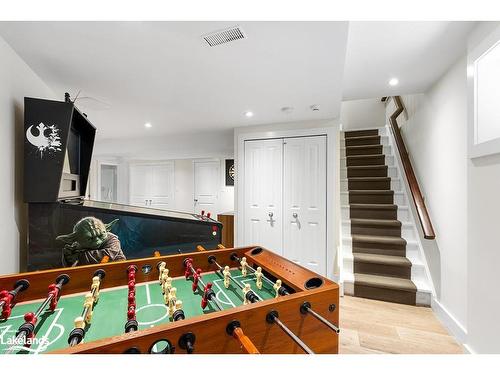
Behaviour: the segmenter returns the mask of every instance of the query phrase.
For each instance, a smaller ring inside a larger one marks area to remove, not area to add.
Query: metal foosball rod
[[[252,303],[259,302],[257,301],[262,300],[257,294],[250,289],[245,294],[245,298]],[[224,269],[217,261],[215,256],[213,255],[209,255],[208,260],[209,264],[213,264],[217,266],[218,267],[218,271],[222,273]],[[242,283],[237,280],[229,273],[228,272],[228,277],[240,288],[244,291],[246,287]]]
[[[193,258],[186,258],[183,262],[186,269],[185,274],[186,280],[189,276],[193,276],[193,292],[198,288],[198,281],[203,287],[202,308],[205,308],[207,301],[211,301],[216,306],[219,311],[223,311],[223,307],[216,297],[215,293],[212,289],[212,284],[210,283],[205,284],[200,275],[201,270],[195,270],[193,266]]]
[[[71,278],[66,274],[61,274],[56,279],[54,284],[50,284],[48,288],[48,294],[46,298],[38,308],[35,313],[29,312],[24,315],[25,323],[20,326],[15,337],[15,341],[22,342],[25,347],[29,347],[31,343],[26,341],[26,339],[30,340],[34,338],[35,332],[35,327],[39,317],[50,303],[49,310],[54,311],[57,305],[63,285],[67,284]],[[7,354],[11,354],[16,348],[18,344],[14,344],[8,351]]]
[[[81,315],[74,319],[74,324],[75,328],[71,331],[68,339],[68,343],[71,347],[76,345],[83,341],[85,334],[85,329],[86,325],[90,323],[92,317],[94,304],[98,301],[99,297],[100,284],[105,276],[105,272],[103,269],[99,269],[94,272],[90,292],[85,295],[84,306],[83,310]]]
[[[316,354],[297,336],[284,324],[280,321],[278,312],[272,309],[266,316],[266,321],[271,324],[277,324],[279,328],[293,340],[305,353],[310,354]]]
[[[0,291],[0,308],[1,312],[0,319],[5,320],[9,318],[11,314],[13,306],[14,306],[17,295],[21,292],[27,289],[31,284],[25,279],[20,280],[16,281],[13,287],[13,290],[9,291],[5,290]]]
[[[301,314],[305,314],[309,313],[310,314],[318,320],[320,321],[333,331],[338,334],[340,331],[340,329],[332,323],[319,314],[312,310],[311,305],[309,302],[305,302],[301,305],[300,310]]]
[[[233,252],[230,256],[231,261],[241,262],[242,258],[238,257],[237,253]],[[279,295],[283,296],[288,295],[290,294],[286,288],[284,287],[280,287],[278,291]],[[256,274],[258,272],[254,268],[247,264],[246,266],[252,273]],[[264,275],[262,273],[262,278],[271,284],[275,284],[275,283]]]

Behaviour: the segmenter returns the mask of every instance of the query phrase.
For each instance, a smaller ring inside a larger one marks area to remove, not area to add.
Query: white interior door
[[[174,162],[170,162],[151,166],[151,174],[150,199],[149,206],[154,208],[163,209],[172,209],[174,205],[174,192],[175,188],[174,179]]]
[[[317,136],[314,137],[289,138],[285,140],[284,149],[284,228],[283,232],[284,244],[283,255],[293,261],[322,275],[326,275],[326,263],[327,259],[326,246],[326,136]]]
[[[249,245],[261,245],[282,255],[282,183],[283,139],[273,140],[245,141],[244,194],[244,242]]]
[[[131,165],[129,171],[129,204],[137,206],[149,206],[150,192],[150,187],[152,184],[152,167],[149,165]]]
[[[221,179],[220,168],[220,161],[194,161],[194,212],[199,213],[204,210],[206,215],[209,211],[214,219],[216,215],[218,212],[218,208],[219,188]]]

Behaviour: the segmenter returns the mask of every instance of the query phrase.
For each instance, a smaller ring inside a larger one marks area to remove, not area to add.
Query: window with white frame
[[[474,112],[475,116],[474,120],[475,130],[474,143],[479,144],[497,139],[500,139],[500,41],[498,41],[492,47],[475,60],[474,65],[475,74],[474,75],[474,89],[475,93]]]

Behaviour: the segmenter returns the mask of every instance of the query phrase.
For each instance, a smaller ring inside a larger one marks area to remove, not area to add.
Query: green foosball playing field
[[[23,317],[25,313],[35,311],[42,301],[31,301],[25,304],[19,304],[15,306],[9,319],[5,321],[0,321],[0,353],[15,349],[12,353],[31,353],[36,354],[68,347],[68,337],[74,326],[74,319],[82,314],[85,293],[64,296],[64,289],[56,309],[52,312],[47,311],[41,315],[36,326],[35,339],[30,348],[20,347],[12,348],[12,344],[18,328],[24,323]],[[106,278],[101,282],[101,289],[98,302],[94,306],[91,322],[86,326],[84,342],[88,342],[104,338],[123,334],[127,319],[128,299],[128,290],[127,286],[106,289]],[[172,320],[165,304],[160,283],[156,282],[136,284],[136,319],[139,325],[139,330],[164,324],[169,324]],[[172,280],[172,287],[177,288],[177,299],[182,301],[182,308],[186,319],[196,316],[218,311],[213,302],[209,302],[206,308],[202,310],[201,303],[203,289],[200,284],[195,294],[192,290],[192,280],[179,277]],[[211,272],[202,274],[204,283],[211,282],[218,301],[223,309],[232,308],[243,304],[244,296],[241,288],[231,280],[230,287],[225,288],[222,274],[218,272]],[[231,276],[242,284],[248,283],[253,291],[263,300],[275,298],[275,291],[272,284],[265,277],[262,281],[262,289],[257,288],[254,275],[249,273],[244,277],[238,269],[231,269]]]

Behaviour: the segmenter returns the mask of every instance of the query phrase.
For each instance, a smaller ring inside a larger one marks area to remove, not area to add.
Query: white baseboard
[[[465,343],[467,339],[467,331],[462,325],[440,302],[433,298],[431,302],[431,306],[433,310],[438,318],[443,324],[450,334],[454,336],[464,348],[464,349],[470,353],[474,353],[473,352],[470,347],[468,347]]]
[[[466,344],[462,344],[463,347],[467,353],[468,354],[477,354],[470,346]]]

